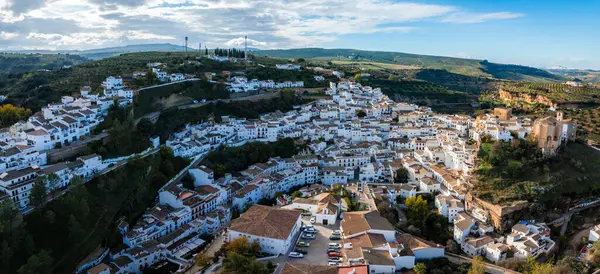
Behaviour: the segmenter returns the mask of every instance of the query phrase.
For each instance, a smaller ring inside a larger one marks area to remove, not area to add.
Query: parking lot
[[[334,230],[339,230],[339,221],[338,219],[335,225],[329,225],[325,226],[318,224],[309,224],[310,217],[303,217],[303,221],[304,225],[312,225],[317,231],[316,238],[312,240],[308,239],[302,239],[300,236],[299,242],[305,242],[311,245],[308,247],[300,247],[308,252],[303,258],[289,258],[288,261],[291,262],[305,264],[309,264],[328,265],[328,258],[327,251],[329,243],[337,243],[341,244],[341,240],[333,241],[329,239],[329,238]]]

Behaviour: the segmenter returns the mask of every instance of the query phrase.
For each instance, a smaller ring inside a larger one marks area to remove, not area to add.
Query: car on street
[[[329,252],[328,255],[330,257],[343,257],[343,254],[340,252]]]
[[[310,243],[304,242],[299,242],[297,245],[297,246],[302,247],[309,247],[310,245]]]
[[[301,230],[305,230],[310,228],[314,228],[314,226],[310,225],[303,225],[301,228]]]
[[[318,231],[313,227],[309,227],[305,229],[304,232],[307,233],[315,233]]]
[[[336,262],[330,262],[332,261],[328,262],[328,266],[332,266],[339,267],[340,265],[340,263]]]
[[[307,254],[309,252],[305,249],[299,248],[297,248],[293,251],[295,252],[303,254]]]
[[[340,263],[344,260],[341,258],[330,258],[329,257],[328,262],[333,262]]]
[[[327,251],[327,253],[333,252],[337,252],[341,250],[340,249],[332,248],[328,248]]]
[[[312,216],[312,213],[308,212],[304,212],[300,214],[303,216]]]
[[[330,248],[335,248],[340,249],[341,247],[341,245],[337,243],[329,243],[328,246]]]
[[[296,252],[291,252],[289,255],[290,258],[303,258],[304,256],[303,254]]]
[[[332,235],[341,235],[341,231],[339,230],[333,230],[332,233]]]
[[[328,238],[331,240],[341,240],[341,237],[337,235],[333,235]]]
[[[316,238],[315,234],[304,234],[302,237],[302,239],[314,239]]]
[[[316,217],[311,217],[310,222],[312,224],[316,223]]]

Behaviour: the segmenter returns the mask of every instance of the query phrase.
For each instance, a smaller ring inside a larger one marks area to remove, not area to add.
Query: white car
[[[329,263],[328,261],[328,266],[333,266],[337,267],[341,265],[337,262],[334,262],[330,261]]]
[[[330,258],[329,257],[328,262],[332,263],[331,262],[337,263],[341,263],[343,261],[342,258]]]
[[[291,252],[289,255],[290,258],[303,258],[304,256],[303,254],[296,252]]]
[[[314,239],[316,238],[315,234],[305,234],[300,238],[305,239]]]
[[[312,224],[316,223],[316,217],[311,217],[310,222]]]
[[[309,227],[305,229],[304,232],[309,233],[315,233],[317,232],[315,228],[313,227]]]
[[[341,231],[339,230],[334,230],[333,232],[332,230],[332,235],[341,235]]]

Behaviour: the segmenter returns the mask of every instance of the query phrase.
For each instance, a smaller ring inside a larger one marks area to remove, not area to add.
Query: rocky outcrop
[[[509,206],[496,205],[488,202],[476,197],[469,193],[466,197],[467,208],[472,208],[477,207],[486,211],[489,217],[490,223],[494,226],[495,230],[500,232],[508,230],[519,221],[524,219],[526,220],[530,218],[530,203],[526,201],[518,201],[514,202]]]
[[[549,107],[557,107],[557,104],[553,102],[545,96],[527,93],[509,91],[503,88],[499,88],[499,96],[501,100],[506,102],[523,101],[532,104],[541,104],[545,105]]]

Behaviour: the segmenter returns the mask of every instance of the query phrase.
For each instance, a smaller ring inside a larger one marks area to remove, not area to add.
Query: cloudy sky
[[[0,0],[0,50],[35,49],[87,49],[143,43],[165,43],[182,44],[183,37],[188,36],[193,47],[201,42],[209,47],[233,47],[242,45],[244,35],[248,35],[251,46],[259,48],[286,48],[309,47],[344,48],[393,51],[486,59],[498,62],[523,64],[541,67],[558,65],[582,68],[600,68],[600,32],[598,15],[600,1],[579,0],[575,6],[565,1],[542,0],[417,0],[413,2],[389,0],[126,0]]]

